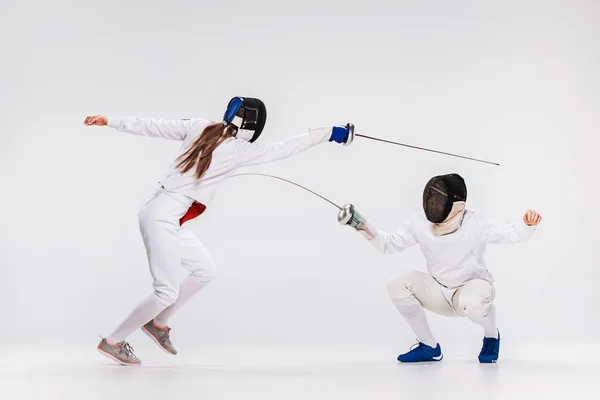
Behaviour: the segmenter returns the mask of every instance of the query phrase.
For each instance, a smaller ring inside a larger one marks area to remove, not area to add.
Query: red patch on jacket
[[[197,217],[203,213],[206,209],[205,205],[201,203],[197,202],[193,203],[185,214],[180,220],[180,226],[184,224],[184,223]]]

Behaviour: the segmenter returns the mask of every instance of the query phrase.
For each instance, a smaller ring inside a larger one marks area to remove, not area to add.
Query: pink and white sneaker
[[[114,345],[110,344],[104,337],[99,344],[97,348],[100,353],[118,363],[122,365],[131,366],[137,366],[141,365],[141,360],[134,354],[134,350],[126,341],[122,341]]]
[[[167,327],[162,328],[156,325],[153,319],[141,328],[144,333],[148,336],[164,351],[169,354],[176,355],[177,351],[170,339],[170,334],[171,328]]]

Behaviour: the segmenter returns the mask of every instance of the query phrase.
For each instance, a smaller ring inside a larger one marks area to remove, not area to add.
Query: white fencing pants
[[[177,311],[199,291],[214,278],[216,267],[208,252],[190,230],[180,226],[179,219],[186,213],[193,201],[188,197],[159,188],[155,193],[145,200],[139,211],[139,224],[146,250],[150,270],[153,280],[154,293],[142,301],[107,339],[112,343],[119,342],[156,317],[159,325],[165,325],[173,314]],[[179,267],[185,267],[191,273],[180,286],[175,274]]]
[[[487,281],[476,279],[466,282],[463,286],[453,289],[448,289],[436,281],[431,275],[416,271],[408,271],[396,275],[391,278],[387,287],[390,298],[398,310],[405,318],[417,336],[418,340],[434,348],[438,344],[431,332],[423,309],[445,316],[465,316],[474,322],[482,326],[486,337],[497,337],[497,330],[495,318],[495,309],[493,302],[495,295],[495,290],[493,284]]]

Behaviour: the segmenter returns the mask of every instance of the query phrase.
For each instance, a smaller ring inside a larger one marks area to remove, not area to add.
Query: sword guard
[[[355,210],[355,207],[351,204],[347,204],[342,208],[341,208],[339,212],[337,217],[338,221],[341,225],[346,225],[351,223],[353,219]]]
[[[350,123],[348,123],[347,122],[346,127],[349,131],[348,137],[346,140],[343,145],[345,146],[349,146],[354,141],[355,135],[355,129],[354,124]]]

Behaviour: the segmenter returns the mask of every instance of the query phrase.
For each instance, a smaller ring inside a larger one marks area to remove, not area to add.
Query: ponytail
[[[234,136],[235,132],[235,128],[231,125],[225,126],[221,123],[211,123],[204,128],[203,132],[194,139],[187,150],[176,159],[176,167],[182,175],[195,168],[194,177],[199,180],[205,173],[209,167],[212,160],[213,151],[226,139]]]

